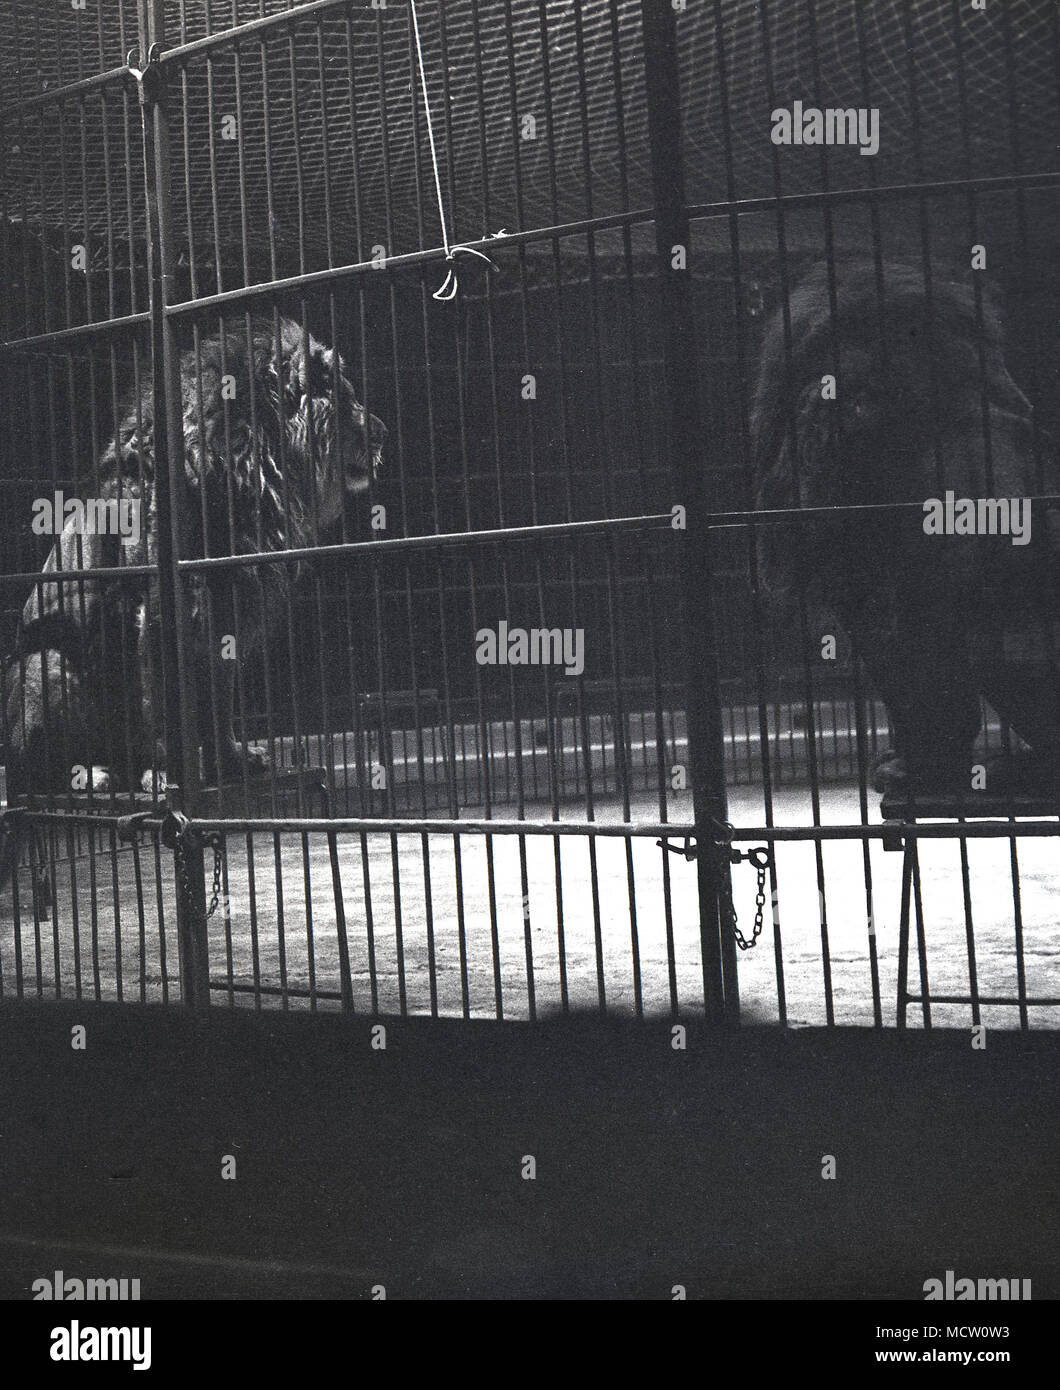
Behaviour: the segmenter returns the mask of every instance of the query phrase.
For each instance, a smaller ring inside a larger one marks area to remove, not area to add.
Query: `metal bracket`
[[[119,841],[123,843],[130,843],[134,842],[142,829],[145,821],[155,818],[155,811],[142,811],[117,818],[117,833]]]
[[[668,852],[679,855],[689,861],[693,861],[699,856],[700,850],[698,842],[691,837],[685,837],[683,848],[664,839],[657,840],[656,844]]]
[[[171,808],[165,814],[162,820],[160,830],[160,838],[163,845],[171,849],[175,849],[195,834],[188,819],[182,812]]]
[[[881,841],[884,851],[899,852],[904,851],[905,845],[904,837],[901,832],[901,822],[884,820]]]
[[[159,99],[165,82],[165,77],[161,62],[162,49],[158,43],[152,43],[149,49],[146,62],[142,68],[136,65],[141,61],[138,51],[133,49],[128,52],[126,63],[130,74],[137,82],[141,105],[152,105]]]
[[[225,848],[225,837],[221,832],[214,830],[200,832],[182,811],[171,809],[167,810],[161,821],[160,834],[161,843],[171,850],[185,844],[221,851]],[[134,822],[147,818],[152,818],[156,813],[152,811],[147,811],[131,816],[122,818],[122,822]]]
[[[734,848],[731,843],[735,828],[727,823],[714,822],[716,835],[714,840],[704,847],[695,837],[685,837],[682,847],[664,839],[657,840],[656,844],[668,852],[679,855],[689,861],[694,861],[704,853],[714,853],[725,862],[736,864],[743,862],[751,863],[758,871],[770,867],[771,859],[769,847],[753,847],[745,851]]]

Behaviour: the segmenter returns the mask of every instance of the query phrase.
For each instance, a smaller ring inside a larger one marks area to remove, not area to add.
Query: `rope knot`
[[[457,245],[449,248],[445,257],[445,261],[448,268],[445,280],[432,297],[438,302],[450,302],[456,298],[459,286],[458,276],[456,267],[458,255],[473,256],[484,262],[495,272],[499,272],[500,267],[487,255],[473,247],[461,245]]]
[[[424,107],[434,183],[447,270],[445,280],[432,297],[437,302],[450,302],[456,299],[459,287],[457,268],[457,257],[461,255],[473,256],[485,262],[496,272],[500,268],[484,253],[470,246],[450,244],[434,129],[416,0],[410,0],[410,11],[414,35],[420,84]],[[506,234],[500,231],[497,236]]]

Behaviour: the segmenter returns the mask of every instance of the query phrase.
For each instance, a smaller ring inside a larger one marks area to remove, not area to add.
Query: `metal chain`
[[[719,852],[733,865],[745,861],[753,864],[757,872],[756,897],[756,909],[752,934],[749,938],[743,934],[738,924],[736,909],[732,899],[731,882],[728,874],[723,877],[728,923],[739,948],[746,951],[755,946],[763,930],[766,899],[766,880],[770,862],[770,852],[767,846],[754,847],[744,851],[735,848],[731,843],[735,830],[731,823],[714,821],[715,844]]]
[[[181,888],[186,902],[193,901],[191,880],[189,875],[185,850],[185,840],[187,836],[194,833],[187,821],[181,817],[179,821],[175,820],[174,828],[176,833],[171,836]],[[210,901],[203,920],[208,921],[216,912],[221,900],[223,861],[223,838],[215,832],[206,837],[205,843],[213,849],[213,865]]]
[[[746,861],[753,864],[757,870],[756,907],[753,931],[749,939],[744,935],[739,926],[731,889],[731,880],[728,873],[721,874],[723,905],[727,926],[731,931],[740,950],[748,950],[754,947],[763,931],[766,900],[766,880],[771,861],[770,849],[765,846],[754,847],[744,851],[737,850],[731,843],[735,830],[732,824],[712,821],[715,837],[711,849],[731,865]],[[679,854],[690,861],[696,859],[702,851],[699,844],[686,837],[684,848],[679,848],[665,840],[657,841],[658,845],[669,852]]]
[[[743,951],[754,947],[763,929],[766,898],[766,880],[769,861],[767,849],[756,848],[744,853],[730,849],[729,854],[731,862],[735,863],[746,860],[755,864],[757,875],[756,908],[753,931],[750,938],[745,937],[738,924],[736,910],[732,900],[731,886],[726,890],[727,903],[731,927],[738,947]]]
[[[222,870],[223,864],[219,838],[215,838],[211,841],[214,854],[211,899],[205,914],[205,920],[209,921],[216,911],[220,902]],[[182,888],[187,902],[192,901],[192,887],[189,876],[182,837],[175,846],[178,868]]]
[[[214,856],[211,899],[206,914],[207,921],[213,916],[217,909],[220,899],[221,891],[222,863],[221,840],[219,836],[213,836],[211,842]]]

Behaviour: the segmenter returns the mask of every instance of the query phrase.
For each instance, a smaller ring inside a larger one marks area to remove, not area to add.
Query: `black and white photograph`
[[[1034,1304],[1060,1298],[1060,14],[1055,0],[2,0],[0,14],[0,1285],[5,1327],[32,1368],[186,1371],[199,1327],[233,1336],[268,1368],[275,1353],[308,1370],[320,1307],[339,1301],[696,1301],[752,1355],[758,1317],[786,1310],[760,1365],[801,1325],[833,1365],[1031,1363]],[[303,1305],[284,1348],[270,1349],[270,1302]]]

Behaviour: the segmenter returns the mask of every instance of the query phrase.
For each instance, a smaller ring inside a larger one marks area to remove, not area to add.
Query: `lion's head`
[[[330,526],[341,516],[344,492],[363,493],[379,472],[387,431],[381,420],[369,414],[359,401],[340,354],[303,331],[294,320],[280,319],[280,335],[282,383],[277,381],[274,325],[262,320],[255,327],[255,341],[268,357],[267,376],[273,400],[282,400],[282,415],[285,422],[285,450],[289,469],[293,464],[307,480],[315,474],[319,526]]]
[[[360,403],[341,356],[288,318],[254,317],[234,317],[181,355],[181,375],[185,479],[190,493],[185,510],[188,554],[205,545],[211,555],[293,548],[314,544],[319,534],[341,518],[345,494],[365,492],[380,469],[387,428]],[[128,410],[101,461],[101,475],[113,485],[118,474],[126,492],[139,492],[141,476],[150,490],[155,473],[153,399],[150,378],[144,382],[139,403]],[[199,492],[205,492],[205,510],[199,505]],[[203,514],[208,535],[201,537]]]
[[[759,510],[920,502],[952,488],[960,496],[1018,496],[1034,490],[1030,406],[1005,367],[1000,313],[984,286],[978,301],[972,285],[938,274],[927,284],[921,267],[887,261],[882,269],[882,296],[874,260],[857,258],[837,264],[833,290],[827,266],[817,268],[792,291],[786,312],[779,309],[767,326],[761,352],[751,420]],[[860,571],[898,556],[899,537],[922,536],[917,513],[910,529],[883,517],[825,525],[766,526],[759,533],[759,555],[764,579],[777,592],[834,568]],[[959,560],[981,563],[977,549],[964,542]],[[824,384],[834,378],[836,388],[829,396]]]

